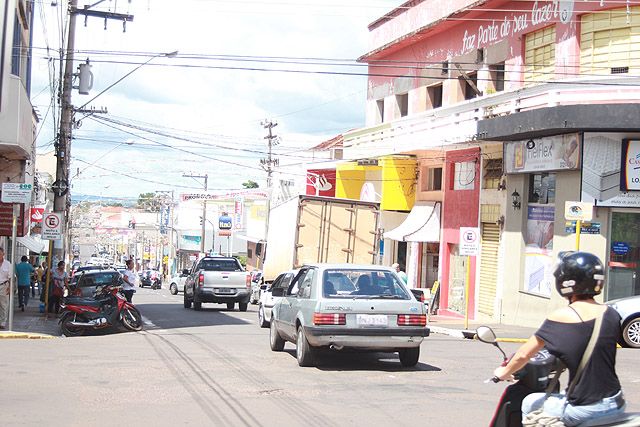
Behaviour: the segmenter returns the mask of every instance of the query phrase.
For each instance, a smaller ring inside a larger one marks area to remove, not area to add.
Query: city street
[[[0,404],[3,425],[93,426],[98,425],[197,425],[248,426],[410,425],[483,426],[487,424],[504,385],[484,384],[501,357],[493,347],[479,342],[434,334],[423,342],[420,362],[415,369],[402,369],[396,355],[327,353],[317,368],[299,368],[291,345],[287,344],[283,353],[274,353],[269,348],[268,330],[257,327],[256,305],[245,313],[225,311],[222,305],[205,305],[202,312],[183,309],[181,294],[172,297],[166,288],[159,291],[139,289],[134,299],[148,324],[141,333],[126,332],[97,336],[43,340],[0,340],[2,381]],[[631,410],[640,411],[640,370],[637,365],[639,352],[623,348],[618,354],[618,368]],[[512,351],[517,344],[505,344],[505,350]]]

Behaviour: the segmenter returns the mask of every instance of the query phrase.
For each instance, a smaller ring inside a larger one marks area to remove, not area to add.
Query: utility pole
[[[272,181],[273,167],[279,165],[279,160],[273,158],[273,153],[272,151],[274,146],[278,145],[279,141],[279,137],[273,134],[272,129],[278,124],[270,120],[266,120],[261,123],[264,128],[268,130],[268,135],[263,138],[267,140],[268,148],[268,157],[260,160],[261,166],[267,173],[267,200],[265,224],[264,240],[266,243],[268,232],[270,211],[272,192]],[[261,255],[263,260],[266,252],[264,247]]]
[[[203,201],[203,209],[201,225],[201,247],[200,252],[203,253],[205,252],[206,224],[206,217],[207,211],[206,207],[207,203],[206,197]],[[208,190],[208,175],[183,174],[183,177],[198,178],[204,178],[204,188],[205,194]]]
[[[90,9],[106,0],[100,0],[91,5],[84,6],[81,10],[77,8],[78,0],[69,0],[68,12],[69,19],[66,54],[60,58],[65,60],[64,73],[62,80],[62,91],[60,96],[61,110],[60,129],[55,142],[56,168],[56,179],[52,186],[54,194],[54,211],[63,214],[64,233],[59,246],[53,249],[54,255],[61,261],[65,255],[65,250],[69,245],[70,236],[69,231],[69,206],[68,191],[69,187],[70,149],[72,138],[72,131],[74,124],[74,108],[71,101],[72,89],[73,89],[75,36],[77,15],[85,15],[85,20],[90,16],[104,18],[106,27],[107,19],[115,19],[123,22],[123,30],[126,29],[126,22],[134,21],[132,15],[92,10]]]

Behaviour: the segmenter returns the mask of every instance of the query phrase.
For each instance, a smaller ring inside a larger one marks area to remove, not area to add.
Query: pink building
[[[440,241],[408,241],[407,269],[412,285],[432,287],[426,271],[435,267],[440,285],[440,309],[443,313],[502,322],[534,325],[563,301],[555,293],[551,272],[557,252],[578,248],[596,253],[606,262],[608,285],[602,297],[606,300],[640,293],[640,218],[640,173],[624,162],[640,152],[640,38],[640,1],[623,4],[611,2],[543,1],[461,1],[411,0],[370,24],[370,50],[359,59],[369,64],[366,128],[344,133],[343,159],[350,160],[400,154],[414,156],[418,165],[416,204],[405,216],[417,228],[415,209],[425,203],[442,202]],[[475,256],[462,256],[460,241],[460,227],[476,228],[481,241]],[[566,202],[581,202],[587,212],[577,242],[574,221],[565,215]],[[466,266],[471,269],[467,284]]]

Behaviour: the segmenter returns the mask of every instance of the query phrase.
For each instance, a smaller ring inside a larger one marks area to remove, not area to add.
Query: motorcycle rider
[[[135,292],[135,287],[137,276],[133,269],[133,260],[130,259],[126,261],[126,269],[123,275],[123,293],[125,297],[128,302],[132,302],[132,297]]]
[[[559,294],[568,300],[569,305],[552,313],[528,341],[522,345],[506,366],[497,368],[494,373],[500,380],[512,380],[512,374],[523,368],[531,358],[544,347],[568,367],[570,375],[569,382],[573,379],[593,331],[596,317],[603,316],[601,330],[592,354],[570,396],[566,396],[566,392],[557,394],[534,393],[527,396],[522,403],[522,416],[541,408],[544,414],[557,417],[567,426],[575,426],[587,420],[619,415],[624,412],[626,406],[615,369],[616,345],[621,336],[621,318],[613,308],[595,302],[594,296],[599,295],[603,289],[604,267],[599,258],[587,252],[561,252],[554,272],[556,287]]]

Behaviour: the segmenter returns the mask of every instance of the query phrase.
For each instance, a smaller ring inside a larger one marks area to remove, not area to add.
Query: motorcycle
[[[113,326],[123,325],[127,330],[138,331],[142,330],[143,325],[142,316],[132,303],[129,303],[121,292],[122,286],[118,284],[109,284],[95,290],[94,298],[66,297],[61,305],[63,312],[59,322],[62,334],[68,337],[82,335],[87,331],[102,329]]]
[[[543,349],[530,359],[525,367],[513,375],[516,382],[506,387],[498,403],[496,410],[489,426],[494,427],[522,427],[522,414],[521,410],[522,402],[527,395],[538,392],[546,392],[558,370],[562,371],[565,366],[545,349]],[[601,419],[584,422],[577,427],[611,427],[615,426],[640,427],[640,413],[624,413],[611,417],[606,416]],[[476,329],[476,338],[480,341],[495,346],[503,355],[503,367],[509,360],[497,341],[497,337],[491,327],[481,326]],[[502,380],[495,376],[484,382],[492,382],[497,383]],[[556,383],[551,393],[557,393],[560,385]]]

